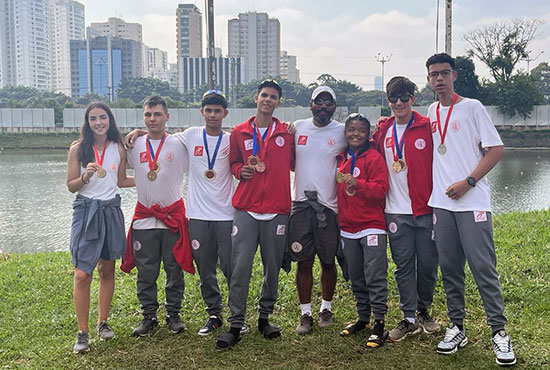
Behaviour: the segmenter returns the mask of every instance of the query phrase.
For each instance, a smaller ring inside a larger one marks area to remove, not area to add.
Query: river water
[[[71,206],[74,196],[66,188],[66,151],[39,151],[23,152],[6,151],[0,153],[0,250],[4,252],[20,252],[29,253],[36,252],[68,250],[72,212]],[[500,213],[519,210],[524,211],[550,207],[550,151],[529,151],[511,150],[505,152],[504,157],[488,176],[492,189],[493,212]],[[134,189],[121,189],[122,205],[128,227],[137,197]],[[185,178],[184,191],[187,187]]]

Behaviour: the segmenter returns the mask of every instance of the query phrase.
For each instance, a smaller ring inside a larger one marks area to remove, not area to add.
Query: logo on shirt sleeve
[[[253,139],[246,139],[248,140],[244,140],[245,151],[246,150],[252,150],[253,148]]]
[[[386,148],[390,148],[393,147],[394,143],[393,145],[393,137],[387,137],[385,140],[385,146]]]
[[[140,159],[140,163],[146,163],[148,161],[147,156],[147,152],[145,151],[139,154]]]
[[[305,145],[303,146],[307,145],[308,136],[306,135],[300,135],[298,138],[297,145]]]
[[[203,146],[196,145],[198,146],[195,146],[194,151],[194,156],[203,156],[203,152],[204,148]]]

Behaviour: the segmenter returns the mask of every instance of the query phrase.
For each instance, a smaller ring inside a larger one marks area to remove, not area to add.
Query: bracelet
[[[88,179],[88,182],[84,181],[84,174],[86,173],[83,173],[80,178],[83,183],[85,184],[89,184],[90,181]]]

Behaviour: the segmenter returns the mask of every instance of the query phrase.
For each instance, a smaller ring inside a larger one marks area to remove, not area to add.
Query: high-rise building
[[[244,83],[269,76],[274,77],[280,75],[280,24],[278,19],[269,18],[267,13],[248,12],[239,14],[238,18],[229,20],[228,25],[228,37],[229,51],[228,56],[231,58],[240,57],[243,61],[245,69],[243,79]]]
[[[86,41],[76,40],[71,40],[71,71],[72,97],[82,96],[89,92],[94,92],[111,99],[116,99],[116,91],[121,80],[142,76],[142,43],[131,39],[123,39],[109,36],[93,37],[88,34]]]
[[[53,90],[67,95],[71,94],[70,44],[70,40],[85,40],[85,14],[84,5],[76,1],[70,0],[54,0],[52,3],[52,30],[53,70],[52,74],[53,80]]]
[[[20,85],[46,90],[51,90],[53,86],[52,71],[52,50],[51,45],[52,29],[50,0],[0,0],[0,54],[1,86]]]
[[[165,81],[170,82],[170,77],[168,73],[168,61],[167,52],[156,48],[147,48],[147,63],[148,69],[147,76],[151,77]]]
[[[102,36],[106,36],[110,35],[114,37],[125,39],[136,40],[134,41],[142,42],[142,25],[138,23],[127,23],[122,19],[114,17],[110,17],[107,22],[97,23],[91,23],[90,27],[95,30],[99,32]]]
[[[299,71],[297,68],[297,60],[296,56],[288,55],[287,51],[281,51],[280,68],[280,76],[285,79],[292,82],[299,83],[300,81],[299,75]]]
[[[176,33],[177,61],[184,57],[203,57],[202,32],[202,15],[198,8],[193,4],[179,4],[176,13]]]

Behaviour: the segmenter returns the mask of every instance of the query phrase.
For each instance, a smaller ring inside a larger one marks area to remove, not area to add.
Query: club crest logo
[[[451,123],[451,130],[454,132],[458,132],[460,128],[460,123],[457,121],[455,121]]]
[[[280,137],[277,137],[275,141],[276,143],[279,147],[283,147],[285,144],[285,139],[283,137],[279,136]]]
[[[388,137],[386,138],[385,139],[385,146],[386,148],[390,148],[393,147],[394,143],[393,142],[393,137]]]
[[[421,150],[425,149],[426,147],[426,141],[422,138],[420,138],[415,141],[415,145],[416,149]]]
[[[202,146],[195,146],[194,151],[194,156],[203,156],[204,147]]]
[[[147,156],[147,152],[142,152],[139,154],[140,162],[141,163],[146,163],[148,161]]]
[[[389,231],[392,233],[395,233],[396,232],[398,228],[397,229],[397,224],[395,222],[391,222],[388,227],[389,227]]]
[[[294,242],[291,244],[291,248],[294,253],[298,253],[302,251],[303,249],[303,245],[298,242]]]
[[[165,157],[166,161],[171,162],[173,161],[175,156],[173,152],[169,151],[167,153],[166,151]]]
[[[335,139],[331,138],[327,139],[327,143],[326,141],[328,147],[332,148],[334,147],[336,143]]]
[[[298,138],[297,145],[303,145],[303,146],[307,145],[308,136],[306,135],[300,135]]]
[[[193,250],[198,250],[200,247],[200,242],[198,240],[194,239],[193,241],[192,239],[191,245]]]
[[[139,251],[140,250],[142,246],[140,242],[141,241],[135,240],[133,243],[133,247],[135,251]]]

